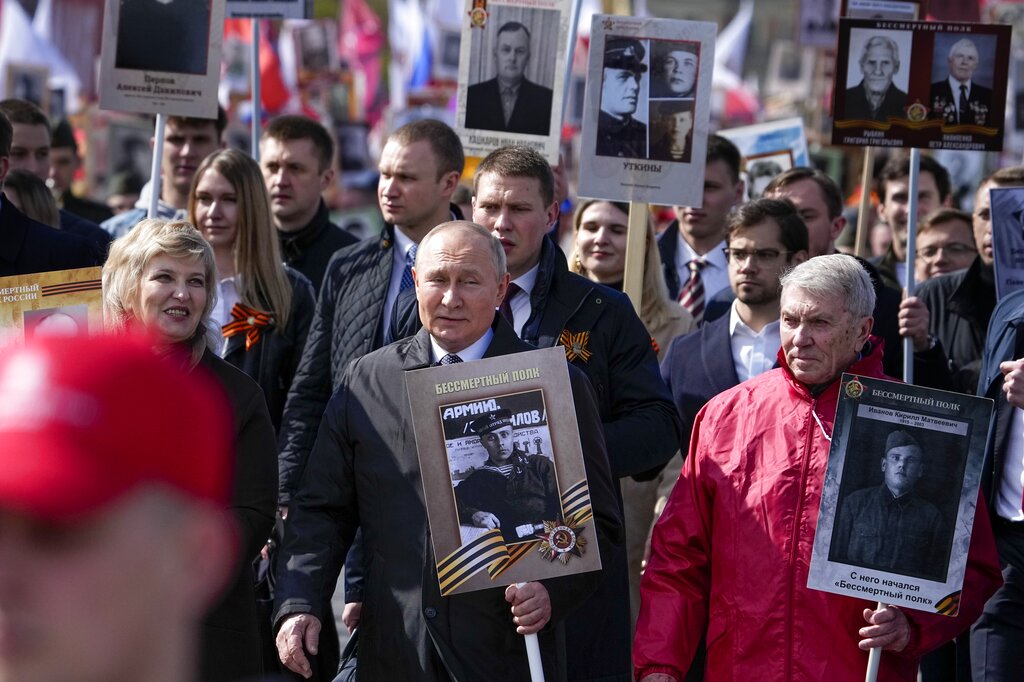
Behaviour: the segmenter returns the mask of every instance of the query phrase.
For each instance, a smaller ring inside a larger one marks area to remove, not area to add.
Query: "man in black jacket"
[[[101,264],[94,246],[83,238],[57,230],[32,220],[23,214],[5,197],[0,197],[0,276],[10,276],[95,266]],[[10,168],[10,152],[13,133],[11,124],[4,114],[0,111],[0,187]]]
[[[331,591],[357,527],[361,527],[369,561],[365,589],[366,617],[361,625],[358,677],[362,681],[523,680],[529,677],[525,644],[520,635],[538,633],[547,680],[562,679],[565,664],[560,621],[593,590],[601,574],[586,573],[512,586],[441,597],[424,504],[416,446],[404,373],[432,365],[465,362],[530,350],[495,311],[509,282],[502,250],[485,230],[465,220],[440,224],[423,239],[415,270],[419,315],[425,326],[419,333],[351,362],[328,407],[302,483],[292,501],[277,592],[278,648],[282,662],[296,673],[309,674],[308,652],[317,648],[322,599]],[[621,545],[621,521],[615,502],[615,487],[604,449],[594,392],[579,370],[569,368],[599,552],[605,567]]]
[[[541,348],[562,345],[571,364],[585,372],[595,390],[611,468],[615,478],[656,476],[679,447],[679,421],[668,390],[661,378],[650,337],[625,295],[569,272],[563,254],[546,235],[558,215],[551,168],[537,152],[521,147],[503,147],[489,154],[476,169],[473,221],[491,230],[504,248],[512,281],[502,310],[522,340]],[[602,578],[597,593],[568,618],[566,625],[570,680],[630,680],[630,619],[625,548],[619,548],[603,564]],[[404,313],[397,338],[414,331],[419,325],[409,298],[398,311]]]
[[[260,163],[271,200],[271,207],[286,263],[306,276],[313,284],[315,290],[319,291],[329,260],[337,250],[358,241],[355,237],[330,221],[327,208],[321,195],[334,181],[334,144],[327,130],[318,122],[301,115],[287,115],[274,118],[263,131],[260,143]]]
[[[112,217],[113,213],[106,205],[88,198],[75,195],[72,191],[73,177],[82,164],[72,127],[66,119],[60,119],[52,128],[50,151],[50,167],[49,182],[61,208],[87,221],[98,224]]]

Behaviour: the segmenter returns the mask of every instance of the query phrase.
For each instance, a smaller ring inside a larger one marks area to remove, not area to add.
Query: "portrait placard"
[[[844,373],[824,481],[808,579],[810,588],[951,616],[956,616],[968,555],[993,402],[988,399]]]
[[[598,570],[601,565],[564,349],[556,347],[470,362],[407,372],[406,380],[414,428],[425,501],[441,593],[447,595]]]
[[[560,139],[567,46],[572,0],[465,0],[459,57],[456,126],[467,156],[482,157],[499,147],[511,144],[529,147],[544,155],[550,163],[557,165]]]
[[[49,96],[50,92],[48,87],[49,67],[33,64],[8,63],[6,67],[5,86],[6,97],[20,99],[31,102],[44,111],[49,110]]]
[[[171,115],[214,119],[217,112],[225,0],[134,0],[130,2],[106,0],[100,66],[100,108],[130,112]]]
[[[0,278],[0,347],[39,336],[59,335],[64,336],[101,332],[103,328],[102,310],[101,267],[91,267]]]
[[[834,48],[836,41],[836,34],[840,10],[840,0],[799,0],[799,29],[800,43],[805,46],[830,49]]]
[[[811,166],[802,118],[795,117],[766,123],[723,130],[718,133],[733,143],[741,153],[743,170],[749,200],[760,197],[764,189],[776,175],[797,166]]]
[[[309,19],[313,18],[313,0],[227,0],[226,7],[226,18],[272,18]]]
[[[602,15],[593,15],[580,154],[579,197],[664,204],[699,206],[703,200],[704,163],[709,129],[711,86],[717,28],[715,23]]]
[[[1024,187],[993,187],[989,190],[990,200],[992,242],[997,300],[1019,289],[1024,288]]]
[[[840,23],[833,111],[834,124],[832,138],[834,145],[847,145],[995,151],[1002,150],[1011,28],[1003,25],[842,18]]]

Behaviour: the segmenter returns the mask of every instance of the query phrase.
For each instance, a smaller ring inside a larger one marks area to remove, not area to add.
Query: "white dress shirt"
[[[1024,521],[1024,510],[1022,510],[1022,496],[1024,496],[1024,410],[1013,406],[1009,432],[1005,448],[1006,453],[996,495],[995,506],[997,515],[1010,521]]]
[[[704,291],[704,300],[706,304],[716,293],[729,286],[727,259],[723,251],[727,244],[723,240],[702,256],[707,264],[700,272]],[[690,277],[690,272],[688,264],[691,260],[702,257],[685,240],[677,230],[677,245],[675,265],[679,279],[680,292]]]
[[[410,249],[416,243],[397,227],[394,230],[395,241],[391,276],[383,312],[383,338],[387,338],[390,328],[393,308],[400,292],[401,281],[406,265],[406,257]]]
[[[454,354],[458,356],[463,362],[468,362],[482,359],[493,338],[493,330],[489,327],[482,337],[468,347]],[[449,352],[440,347],[434,338],[431,335],[430,340],[432,351],[432,359],[434,363],[439,362],[441,358]]]
[[[776,320],[764,326],[761,332],[755,332],[740,319],[737,308],[738,302],[734,300],[731,307],[729,327],[732,356],[738,379],[742,382],[757,376],[774,367],[781,344],[780,323]]]

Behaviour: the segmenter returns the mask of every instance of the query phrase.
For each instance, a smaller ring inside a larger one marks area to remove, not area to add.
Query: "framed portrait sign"
[[[446,595],[598,570],[601,566],[564,348],[556,347],[471,362],[406,372],[406,379],[413,421],[425,500],[441,592]]]
[[[969,548],[993,403],[988,399],[844,373],[824,481],[808,579],[810,588],[951,616],[957,614]]]
[[[997,300],[1012,292],[1024,287],[1024,187],[993,187],[989,190],[992,232],[992,242]]]
[[[100,108],[129,112],[172,115],[213,119],[217,112],[225,0],[134,0],[130,2],[106,0],[100,61]]]
[[[269,18],[309,19],[313,17],[313,0],[226,0],[226,18]]]
[[[703,198],[704,163],[709,129],[710,103],[715,39],[718,27],[714,23],[604,15],[593,15],[580,153],[579,196],[584,197],[674,205],[701,205]]]
[[[564,102],[562,100],[572,0],[465,0],[459,58],[456,123],[467,156],[483,157],[498,147],[514,144],[530,147],[543,154],[550,163],[557,164]]]
[[[834,93],[832,144],[845,145],[998,151],[1002,150],[1011,30],[1009,26],[1001,25],[842,18],[840,25]]]
[[[22,99],[33,103],[45,112],[49,110],[50,90],[48,84],[49,68],[41,65],[31,64],[7,63],[5,71],[5,91],[8,98]]]
[[[830,49],[835,46],[837,29],[840,12],[840,0],[799,0],[799,29],[800,43],[805,46]]]
[[[7,277],[0,278],[0,349],[11,343],[29,340],[37,336],[57,335],[62,336],[101,332],[103,328],[102,309],[101,267],[86,268]]]
[[[764,189],[776,175],[797,166],[811,166],[802,118],[796,117],[756,125],[740,127],[718,131],[721,135],[736,145],[741,154],[746,183],[746,188],[749,199],[760,197]]]

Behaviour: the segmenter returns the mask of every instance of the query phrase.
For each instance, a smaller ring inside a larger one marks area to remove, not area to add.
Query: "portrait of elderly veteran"
[[[233,458],[229,407],[217,383],[202,370],[183,374],[180,365],[137,338],[102,336],[42,340],[6,351],[0,361],[0,633],[0,680],[22,682],[128,680],[139,682],[197,682],[200,622],[235,572],[237,528],[227,506]],[[187,412],[187,418],[173,420],[174,438],[168,438],[169,416]]]
[[[497,33],[493,52],[496,71],[495,78],[469,86],[467,96],[465,128],[482,129],[526,134],[545,135],[549,134],[552,102],[552,90],[526,79],[526,73],[531,57],[531,35],[527,26],[515,21],[509,21],[500,26]]]
[[[979,67],[980,57],[977,47],[973,41],[968,38],[962,38],[951,45],[947,55],[948,75],[945,79],[932,83],[930,91],[930,118],[943,120],[945,124],[980,125],[989,125],[990,114],[996,114],[992,110],[992,92],[990,88],[981,85],[974,81],[973,77]]]
[[[417,333],[350,362],[328,407],[299,489],[292,498],[277,587],[278,650],[283,663],[298,674],[309,675],[308,654],[317,650],[323,597],[333,591],[347,550],[360,526],[367,560],[358,662],[359,680],[523,680],[529,677],[523,634],[538,633],[547,680],[565,679],[562,620],[594,590],[601,576],[597,572],[441,597],[425,507],[404,372],[435,365],[465,362],[530,350],[496,311],[509,284],[502,244],[483,228],[463,220],[435,226],[420,242],[414,272],[419,315],[424,327]],[[621,548],[621,522],[593,389],[581,371],[568,366],[594,518],[591,528],[604,564]]]
[[[651,85],[650,98],[694,98],[699,65],[699,43],[695,42],[674,41],[670,42],[660,41],[653,41],[651,45],[652,56],[651,61]]]
[[[916,494],[917,485],[925,471],[925,455],[918,441],[905,430],[895,430],[888,435],[880,465],[884,480],[882,484],[853,492],[843,501],[836,520],[830,559],[861,566],[938,580],[944,575],[944,560],[948,542],[943,542],[943,519],[935,505]]]
[[[900,71],[899,46],[894,40],[886,36],[875,35],[865,42],[858,62],[862,76],[861,82],[846,90],[844,95],[843,118],[886,122],[891,117],[906,118],[907,93],[899,89],[893,82],[893,76]]]
[[[175,357],[182,372],[201,371],[211,373],[222,388],[233,417],[234,475],[229,508],[238,524],[238,563],[223,599],[207,614],[201,633],[201,678],[205,681],[244,679],[262,674],[252,562],[266,542],[274,522],[277,503],[277,454],[274,430],[263,393],[249,376],[217,357],[209,321],[216,290],[214,250],[189,222],[146,218],[125,236],[114,241],[102,274],[105,322],[113,329],[140,330],[149,335],[157,352]],[[176,430],[181,419],[189,419],[194,406],[186,405],[180,414],[168,414],[167,429]]]
[[[602,156],[613,156],[629,158],[647,158],[647,125],[633,118],[639,101],[641,78],[648,68],[643,62],[646,52],[641,42],[637,39],[608,37],[604,51],[596,147],[595,154]]]
[[[919,657],[969,627],[1000,583],[1000,568],[984,503],[979,500],[956,618],[884,605],[878,609],[874,598],[859,599],[807,588],[808,572],[842,373],[883,378],[880,340],[871,333],[875,294],[869,275],[853,256],[821,255],[796,266],[781,278],[779,366],[713,397],[697,417],[682,474],[653,533],[650,558],[641,583],[642,604],[633,648],[636,679],[642,682],[682,681],[706,633],[706,679],[855,682],[864,680],[867,648],[883,648],[878,680],[916,682]]]
[[[533,540],[545,521],[562,520],[560,500],[553,461],[542,455],[531,455],[521,452],[513,439],[512,412],[507,409],[498,409],[470,422],[469,429],[478,436],[488,459],[455,487],[460,523],[486,529],[500,528],[507,544]]]

